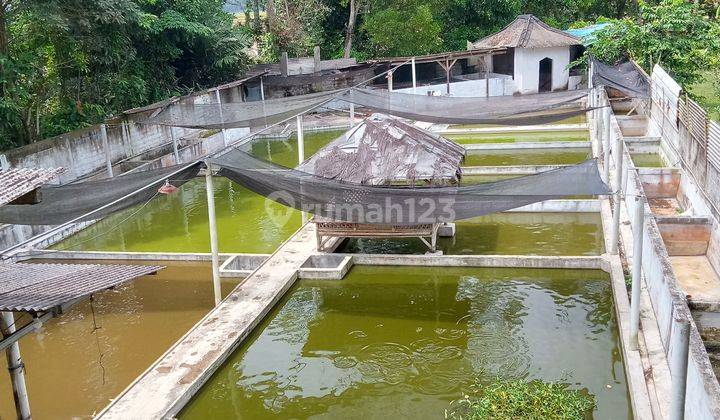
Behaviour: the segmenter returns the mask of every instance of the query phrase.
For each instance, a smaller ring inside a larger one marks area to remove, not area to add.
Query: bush
[[[499,380],[487,386],[477,386],[478,392],[473,396],[465,395],[462,399],[454,401],[446,412],[446,418],[457,420],[482,420],[553,419],[581,419],[590,418],[595,405],[593,397],[576,390],[568,389],[567,385],[539,381],[525,382],[521,380],[511,381]]]

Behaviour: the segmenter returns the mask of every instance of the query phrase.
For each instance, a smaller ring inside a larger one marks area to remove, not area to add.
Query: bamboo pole
[[[222,298],[220,273],[219,270],[219,258],[218,235],[217,231],[214,193],[212,173],[212,168],[210,163],[206,161],[206,175],[205,173],[209,224],[213,281],[214,301],[216,306],[221,302]]]
[[[22,361],[18,342],[14,341],[6,350],[7,362],[12,386],[17,418],[23,420],[31,418],[29,402],[24,374],[24,365]],[[16,331],[14,317],[13,313],[3,311],[0,317],[0,328],[4,337],[7,337]]]
[[[218,110],[221,124],[223,128],[221,130],[223,142],[223,146],[227,148],[228,142],[227,144],[226,130],[224,127],[224,120],[220,95],[220,90],[216,88],[215,93],[216,99],[218,106]]]

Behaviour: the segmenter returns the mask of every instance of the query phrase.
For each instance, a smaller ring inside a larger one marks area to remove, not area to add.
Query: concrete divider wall
[[[623,184],[624,204],[630,220],[632,230],[642,229],[643,239],[643,254],[642,269],[645,282],[658,324],[660,336],[667,360],[671,360],[673,355],[677,350],[673,341],[681,324],[689,323],[691,328],[686,392],[685,419],[709,419],[720,418],[720,387],[714,373],[705,348],[689,309],[684,294],[680,288],[655,219],[645,199],[636,202],[635,196],[644,196],[642,184],[628,150],[623,148],[623,166],[617,172],[628,178]],[[643,205],[646,216],[644,226],[634,226],[633,216],[637,203]],[[622,135],[615,117],[611,112],[611,136],[613,140]],[[597,130],[598,119],[592,118],[591,129]],[[610,145],[613,155],[617,153],[615,141],[611,141]],[[603,104],[608,104],[604,90],[601,94]],[[673,377],[673,381],[680,379]]]

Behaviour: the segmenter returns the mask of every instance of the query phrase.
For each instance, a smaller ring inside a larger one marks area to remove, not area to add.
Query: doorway
[[[538,92],[548,92],[552,90],[552,64],[553,60],[546,57],[539,62],[539,79]]]

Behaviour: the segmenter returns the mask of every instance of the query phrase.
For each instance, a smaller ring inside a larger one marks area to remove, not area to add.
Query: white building
[[[583,49],[581,40],[560,30],[551,27],[532,15],[521,15],[499,32],[468,45],[469,49],[506,47],[506,52],[487,59],[485,63],[479,63],[487,72],[513,76],[517,93],[533,93],[560,90],[574,89],[580,81],[580,76],[570,76],[569,63],[579,57]]]

